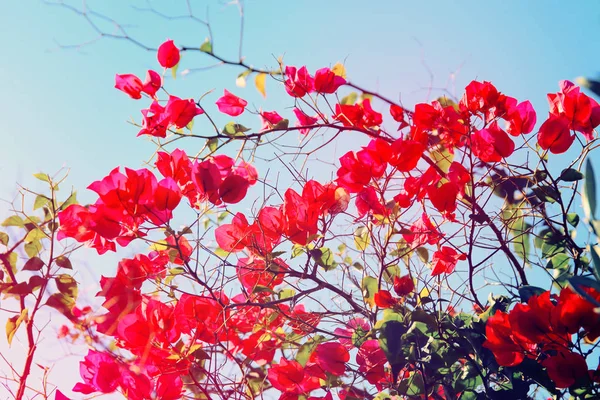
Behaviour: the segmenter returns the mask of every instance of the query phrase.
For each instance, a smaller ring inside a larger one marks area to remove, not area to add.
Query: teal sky
[[[310,71],[344,61],[352,82],[401,101],[408,106],[440,96],[445,89],[460,96],[465,85],[474,79],[492,81],[499,90],[520,100],[531,99],[541,121],[547,112],[546,93],[558,91],[558,80],[584,76],[595,77],[600,71],[600,4],[596,1],[489,1],[319,0],[246,0],[245,5],[245,23],[243,35],[243,54],[250,65],[274,67],[278,56],[284,55],[286,64],[308,66]],[[49,6],[37,0],[2,2],[0,46],[0,115],[2,122],[0,129],[0,200],[12,200],[18,183],[34,189],[43,187],[31,175],[40,171],[52,173],[64,166],[70,168],[69,184],[78,189],[81,202],[93,202],[93,196],[84,190],[89,183],[104,176],[117,165],[140,168],[155,147],[144,138],[136,138],[137,129],[126,122],[132,117],[139,122],[141,109],[147,106],[147,100],[134,101],[113,88],[115,73],[134,73],[143,78],[147,69],[159,69],[154,52],[148,52],[126,41],[103,39],[77,49],[64,49],[59,46],[95,41],[97,35],[82,18],[63,8]],[[130,35],[151,47],[156,47],[167,38],[174,39],[177,45],[200,46],[209,33],[204,26],[187,21],[169,21],[132,7],[148,7],[142,0],[114,1],[89,0],[90,8],[109,16],[126,26]],[[274,82],[267,82],[268,99],[263,101],[250,81],[247,88],[236,88],[234,79],[241,70],[231,67],[221,67],[166,81],[169,91],[181,97],[197,97],[213,89],[206,102],[215,102],[225,87],[266,111],[290,106],[289,99]],[[230,59],[237,58],[240,33],[239,14],[236,6],[217,0],[190,0],[196,16],[205,20],[207,12],[213,29],[215,52]],[[179,71],[211,65],[211,58],[201,54],[184,54]],[[150,3],[169,16],[186,13],[185,0]],[[8,212],[7,202],[0,202],[0,218]],[[102,29],[112,33],[111,24],[101,23]],[[248,119],[250,126],[257,127],[258,119]],[[66,378],[65,394],[73,378]],[[81,7],[81,1],[71,1],[74,6]]]

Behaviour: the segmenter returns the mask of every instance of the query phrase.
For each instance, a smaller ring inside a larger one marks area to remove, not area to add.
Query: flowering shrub
[[[183,99],[167,93],[163,74],[186,60],[181,53],[199,50],[220,60],[208,41],[200,48],[180,47],[169,39],[156,50],[160,70],[148,71],[144,82],[134,74],[116,75],[114,87],[141,104],[140,134],[152,137],[159,146],[149,169],[116,168],[87,187],[98,196],[94,204],[78,204],[74,195],[62,201],[57,198],[58,178],[38,173],[51,192],[36,195],[33,208],[44,212],[38,217],[22,211],[4,221],[16,240],[1,232],[2,292],[16,304],[15,314],[7,320],[8,343],[19,329],[26,329],[29,350],[16,397],[22,399],[36,350],[34,316],[45,305],[63,315],[60,340],[85,341],[92,346],[80,365],[80,382],[72,390],[81,394],[118,393],[129,399],[229,398],[330,399],[474,399],[527,398],[543,393],[558,398],[568,393],[581,398],[598,398],[600,390],[596,346],[600,333],[600,258],[595,248],[597,227],[594,170],[587,157],[596,144],[595,128],[600,124],[600,105],[568,80],[559,83],[560,92],[548,94],[549,115],[536,131],[537,114],[530,102],[505,95],[489,82],[471,81],[460,99],[443,98],[409,107],[352,84],[341,64],[316,70],[283,64],[273,70],[256,69],[241,62],[226,62],[245,68],[243,79],[254,74],[258,90],[264,94],[268,76],[289,96],[279,111],[252,110],[247,101],[224,88],[220,98]],[[100,255],[143,240],[149,250],[120,261],[115,275],[100,278],[101,310],[77,304],[78,283],[71,273],[70,251],[59,253],[59,244],[76,243],[93,249]],[[334,179],[322,180],[286,163],[295,183],[283,186],[256,166],[272,150],[266,144],[286,143],[294,135],[300,138],[291,155],[313,157],[342,141],[355,147],[335,160]],[[247,128],[234,118],[255,113],[257,126]],[[198,134],[193,126],[204,118],[215,130]],[[556,155],[574,147],[577,156],[571,163]],[[178,211],[192,216],[182,228],[174,223]],[[175,147],[184,140],[195,144],[194,152]],[[234,155],[226,154],[236,142],[241,146]],[[550,163],[561,165],[558,175]],[[485,283],[494,282],[493,294]]]

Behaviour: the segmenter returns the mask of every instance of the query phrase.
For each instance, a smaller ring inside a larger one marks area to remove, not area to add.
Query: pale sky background
[[[546,93],[558,91],[558,81],[583,76],[595,77],[600,70],[600,2],[592,0],[572,2],[556,1],[404,1],[310,0],[300,1],[246,0],[243,50],[248,62],[256,66],[275,66],[275,58],[283,54],[288,65],[307,65],[310,71],[344,61],[351,81],[409,105],[437,97],[442,91],[429,92],[427,87],[445,88],[459,96],[463,87],[473,79],[492,81],[499,90],[521,100],[532,100],[540,122],[547,112]],[[82,19],[66,9],[31,0],[17,1],[0,0],[0,77],[0,174],[0,199],[12,200],[18,183],[37,190],[42,188],[31,174],[41,171],[53,173],[63,166],[71,168],[67,187],[75,186],[83,203],[95,200],[85,188],[90,182],[101,178],[117,165],[140,168],[155,147],[143,138],[136,138],[137,129],[126,122],[132,116],[139,122],[139,110],[147,105],[144,100],[134,101],[113,88],[115,73],[133,73],[143,77],[148,68],[158,68],[154,53],[145,51],[127,42],[104,39],[79,49],[62,49],[58,46],[88,42],[97,36]],[[165,20],[131,6],[146,7],[145,1],[87,1],[91,8],[126,24],[130,35],[154,48],[170,37],[177,45],[200,46],[208,33],[201,24]],[[278,109],[291,103],[274,82],[267,82],[268,99],[264,101],[250,84],[245,89],[235,87],[236,68],[223,67],[188,75],[166,83],[171,91],[181,97],[194,97],[216,88],[206,102],[214,102],[226,87],[264,110]],[[236,59],[240,32],[238,8],[218,0],[190,0],[197,16],[204,19],[208,10],[215,41],[215,52]],[[134,253],[130,247],[116,255],[100,259],[87,252],[77,267],[81,278],[112,274],[119,258]],[[78,378],[77,357],[58,363],[49,381],[56,382],[67,395]],[[150,3],[167,15],[185,14],[185,0]],[[213,63],[207,56],[184,54],[180,71]],[[6,338],[1,338],[0,350],[19,365],[19,343],[13,343],[12,353],[6,350]],[[57,344],[50,336],[48,358],[61,358],[67,346]],[[0,202],[0,219],[8,213],[7,202]],[[82,296],[92,299],[96,291],[92,286]],[[248,125],[258,126],[257,117],[247,117]],[[11,397],[0,392],[0,400]],[[80,8],[81,1],[69,2]]]

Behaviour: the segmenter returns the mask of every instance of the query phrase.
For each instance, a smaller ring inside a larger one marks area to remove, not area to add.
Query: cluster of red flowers
[[[600,123],[600,106],[595,100],[580,92],[580,88],[576,86],[571,81],[561,81],[559,85],[561,90],[559,93],[547,95],[550,108],[549,118],[542,125],[539,130],[538,137],[538,143],[542,149],[547,149],[556,154],[563,153],[571,146],[575,139],[575,135],[571,133],[573,131],[580,132],[588,141],[593,139],[593,131]]]
[[[526,304],[519,303],[508,313],[498,311],[488,319],[486,326],[486,341],[483,345],[493,352],[498,363],[503,366],[518,366],[526,357],[540,361],[547,371],[549,376],[559,388],[566,388],[577,382],[594,376],[594,371],[588,371],[586,360],[581,354],[573,351],[572,335],[579,332],[587,341],[594,342],[600,335],[600,320],[593,304],[568,288],[564,288],[558,296],[551,295],[549,291],[540,295],[532,296]],[[588,294],[596,300],[600,299],[600,293],[588,288]]]
[[[100,255],[109,250],[115,251],[115,241],[123,247],[133,239],[145,236],[147,229],[143,224],[148,222],[156,226],[163,226],[172,219],[172,213],[184,195],[193,207],[198,207],[207,200],[216,205],[224,203],[237,203],[244,198],[249,187],[256,183],[258,174],[254,167],[242,161],[236,166],[233,159],[222,154],[201,162],[192,163],[183,151],[176,150],[171,154],[159,152],[156,166],[165,178],[158,181],[153,173],[147,169],[133,170],[125,168],[125,175],[116,168],[102,180],[93,183],[88,187],[99,195],[97,202],[87,207],[72,204],[59,214],[60,227],[58,239],[71,237],[96,249]]]
[[[235,264],[240,293],[229,296],[208,288],[200,295],[184,294],[170,303],[142,292],[144,281],[164,279],[171,263],[187,269],[194,249],[184,236],[169,234],[164,249],[120,261],[116,276],[100,280],[106,313],[93,320],[98,332],[114,338],[117,347],[128,352],[124,358],[92,350],[81,364],[82,381],[74,390],[84,393],[121,391],[132,399],[148,399],[154,394],[163,399],[180,398],[184,378],[195,363],[210,358],[210,344],[222,343],[227,358],[242,354],[260,366],[272,362],[286,341],[285,328],[302,338],[314,332],[321,320],[321,314],[305,310],[305,305],[273,302],[271,295],[292,269],[273,252],[283,240],[305,247],[326,232],[333,217],[348,210],[351,195],[355,195],[356,221],[366,216],[376,224],[385,224],[396,211],[418,205],[420,218],[400,233],[409,247],[436,246],[431,262],[433,276],[452,273],[458,262],[467,258],[450,243],[442,244],[444,236],[425,210],[432,207],[447,221],[454,221],[458,200],[468,198],[467,186],[473,183],[473,173],[457,160],[442,168],[426,155],[442,149],[451,153],[466,146],[482,163],[496,163],[515,152],[514,137],[533,132],[537,115],[528,101],[520,102],[499,92],[491,83],[471,81],[458,105],[438,101],[417,105],[413,113],[393,104],[388,113],[404,132],[397,140],[382,134],[383,115],[373,109],[368,97],[358,104],[336,104],[333,119],[340,129],[352,128],[368,134],[373,139],[360,150],[342,155],[336,181],[324,185],[309,179],[300,192],[287,188],[281,205],[263,207],[251,223],[242,212],[214,230],[218,247],[230,253],[246,253]],[[72,205],[59,213],[59,239],[69,237],[95,248],[100,254],[148,234],[149,229],[167,226],[182,198],[187,198],[191,207],[201,209],[209,203],[215,206],[239,203],[259,178],[254,166],[221,154],[193,162],[183,150],[157,153],[156,167],[164,178],[160,182],[150,170],[116,170],[88,187],[98,194],[98,200],[91,206]],[[515,366],[527,357],[539,359],[559,388],[569,386],[589,373],[584,358],[571,350],[571,334],[583,329],[590,340],[600,336],[600,328],[590,303],[565,288],[557,299],[548,293],[532,297],[527,304],[519,304],[509,313],[498,312],[488,320],[486,347],[493,351],[500,365]],[[316,344],[305,364],[283,357],[267,371],[268,380],[284,400],[307,399],[328,377],[345,375],[352,348],[357,348],[356,363],[367,381],[380,387],[389,381],[385,355],[376,339],[367,340],[370,323],[357,317],[335,331],[340,340]],[[593,128],[600,123],[600,106],[568,82],[562,82],[560,94],[549,95],[551,110],[537,137],[541,147],[555,153],[564,152],[575,140],[570,130],[581,132],[590,140]],[[194,100],[170,96],[163,107],[156,95],[163,83],[160,74],[149,70],[145,83],[132,74],[117,75],[115,87],[137,100],[145,93],[154,102],[143,112],[142,134],[165,138],[169,128],[182,129],[204,111]],[[301,98],[312,93],[333,94],[347,81],[330,68],[319,69],[312,77],[306,68],[285,67],[284,88],[291,97]],[[385,289],[374,294],[374,303],[380,308],[394,308],[416,289],[410,274],[394,278],[393,287],[398,299]],[[220,112],[234,117],[243,114],[248,103],[226,90],[216,103]],[[160,46],[157,58],[163,68],[174,68],[180,61],[179,49],[169,40]],[[287,121],[275,111],[260,112],[262,131],[288,129]],[[311,116],[294,107],[300,133],[306,134],[327,116]],[[393,177],[402,183],[391,199],[389,184]],[[571,365],[569,374],[558,374],[558,366]],[[424,159],[430,165],[422,172],[418,166]],[[330,390],[322,399],[332,399]]]

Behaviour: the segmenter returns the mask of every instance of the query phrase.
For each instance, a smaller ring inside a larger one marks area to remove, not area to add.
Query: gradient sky
[[[283,54],[288,65],[306,64],[311,71],[344,60],[351,81],[411,105],[441,95],[441,89],[430,92],[429,88],[445,89],[460,96],[462,88],[473,79],[490,80],[503,92],[522,100],[531,99],[541,121],[547,109],[545,94],[558,91],[557,81],[582,76],[595,77],[600,70],[600,3],[593,0],[572,2],[558,1],[408,1],[308,0],[302,1],[246,0],[243,55],[255,66],[274,66],[277,57]],[[52,173],[64,166],[71,168],[68,183],[78,189],[81,202],[92,201],[92,196],[83,189],[92,181],[100,178],[119,164],[139,169],[155,147],[143,138],[136,138],[137,129],[126,122],[132,117],[139,121],[139,110],[147,104],[134,101],[113,88],[115,73],[133,73],[144,77],[146,69],[158,67],[154,54],[126,42],[104,39],[80,48],[62,49],[59,45],[84,43],[95,39],[96,35],[82,18],[65,9],[30,0],[1,2],[0,114],[3,123],[0,129],[0,200],[12,200],[18,183],[34,189],[42,187],[31,175],[39,170]],[[199,46],[208,34],[204,27],[190,22],[169,21],[131,6],[146,7],[145,1],[98,1],[87,1],[92,9],[103,13],[126,25],[131,36],[154,48],[168,37],[180,45]],[[182,97],[194,97],[216,88],[208,100],[215,101],[225,86],[263,109],[276,109],[284,97],[271,81],[267,83],[268,98],[264,102],[250,83],[245,89],[235,87],[235,78],[240,70],[228,66],[187,75],[167,84],[170,90]],[[237,57],[240,33],[239,14],[236,6],[223,1],[190,0],[195,12],[202,19],[208,13],[213,30],[216,52],[232,59]],[[152,3],[163,13],[174,15],[186,13],[185,0]],[[211,65],[208,56],[184,54],[180,70]],[[8,202],[0,203],[0,218],[8,213]],[[64,392],[77,377],[66,378]],[[102,24],[103,30],[112,31],[110,24]]]

